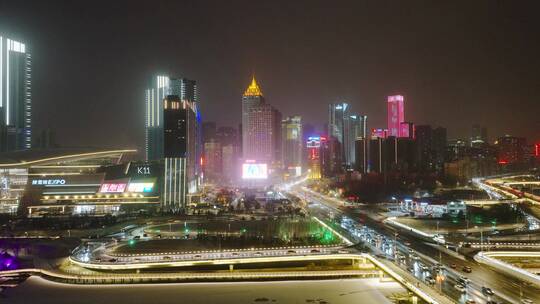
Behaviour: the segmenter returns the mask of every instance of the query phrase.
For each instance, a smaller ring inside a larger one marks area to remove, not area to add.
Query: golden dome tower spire
[[[263,96],[263,94],[259,86],[256,81],[255,77],[253,74],[251,83],[245,91],[244,94],[244,96]]]

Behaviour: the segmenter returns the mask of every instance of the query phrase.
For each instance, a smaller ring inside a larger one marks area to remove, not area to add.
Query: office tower
[[[321,142],[326,140],[318,136],[310,136],[306,142],[306,146],[308,153],[308,179],[320,179],[322,176],[323,161],[322,152],[322,147]]]
[[[296,175],[301,175],[303,144],[302,121],[300,116],[291,116],[282,120],[281,127],[282,134],[281,136],[282,142],[281,146],[282,150],[281,155],[283,168],[292,172]]]
[[[467,141],[459,139],[451,139],[453,140],[448,140],[446,151],[446,161],[454,161],[464,157],[467,153],[468,150],[467,145]]]
[[[231,144],[226,144],[222,146],[221,154],[222,162],[222,176],[225,181],[230,183],[236,179],[238,175],[238,155],[237,153],[238,149],[235,145]]]
[[[325,165],[323,168],[323,176],[333,176],[337,174],[342,173],[343,169],[342,146],[338,139],[330,135],[327,140],[325,147]]]
[[[253,158],[251,154],[251,149],[249,149],[249,145],[253,143],[254,138],[252,132],[250,132],[249,127],[250,126],[249,119],[250,113],[253,108],[261,105],[265,103],[264,97],[262,92],[259,86],[256,81],[254,75],[251,82],[245,91],[242,97],[242,122],[241,126],[242,144],[242,151],[244,159],[249,159]]]
[[[433,129],[432,137],[432,144],[433,162],[435,171],[440,173],[443,172],[446,153],[447,143],[447,132],[446,128],[440,127],[436,127],[438,128]]]
[[[368,171],[368,151],[369,139],[367,138],[362,138],[360,137],[356,139],[355,144],[355,169],[361,173],[367,173]]]
[[[481,126],[477,124],[475,124],[474,126],[473,124],[471,131],[470,146],[476,148],[481,148],[485,146],[488,142],[487,135],[487,128]]]
[[[269,104],[266,103],[261,91],[253,76],[252,82],[243,94],[242,101],[242,149],[243,159],[263,163],[270,164],[281,161],[281,134],[280,130],[281,118],[281,113]]]
[[[347,103],[339,103],[335,104],[330,104],[329,107],[328,130],[328,138],[334,138],[339,142],[341,155],[332,157],[335,159],[339,157],[343,161],[342,166],[346,167],[351,164],[350,159],[350,153],[351,149],[350,147],[351,143],[348,139],[350,135],[349,136],[350,126],[349,121],[350,117],[349,106]]]
[[[217,141],[221,144],[222,152],[222,176],[225,181],[231,182],[237,178],[238,176],[239,167],[238,166],[241,153],[241,148],[240,137],[238,133],[238,130],[233,127],[226,127],[222,126],[217,129],[216,133],[216,137]]]
[[[369,148],[369,172],[381,173],[384,172],[384,167],[383,165],[385,161],[384,159],[385,155],[384,150],[384,138],[380,137],[374,137],[370,139]]]
[[[388,96],[387,101],[387,122],[388,136],[399,137],[403,137],[400,133],[400,127],[402,122],[404,122],[404,99],[402,95],[395,95],[393,96]]]
[[[165,98],[169,95],[174,96],[178,96],[181,101],[187,101],[195,107],[198,100],[197,86],[195,81],[183,78],[171,78],[167,76],[156,76],[152,81],[151,86],[145,92],[145,108],[146,112],[145,119],[145,154],[146,160],[158,160],[162,159],[164,154],[163,147],[163,116],[164,108],[163,103]],[[196,148],[197,153],[200,157],[201,151],[201,141]],[[196,133],[200,133],[200,127],[197,122]],[[201,119],[197,115],[197,120]],[[200,141],[201,136],[198,136]],[[196,114],[199,115],[198,111]]]
[[[244,146],[244,159],[270,164],[277,160],[276,155],[278,154],[277,150],[280,145],[278,141],[279,137],[279,130],[277,121],[281,119],[281,114],[269,104],[260,104],[262,105],[252,107],[249,112],[247,117],[248,129],[246,136],[247,137],[246,146]]]
[[[497,161],[499,165],[514,167],[524,164],[526,160],[527,148],[526,138],[521,137],[517,137],[508,135],[502,136],[504,137],[499,137],[495,143],[495,146],[497,150]]]
[[[31,124],[32,119],[31,114],[31,55],[25,44],[0,35],[0,151],[4,152],[9,151],[31,149],[31,139],[32,135]]]
[[[402,122],[400,125],[400,137],[403,138],[415,139],[415,125],[411,122]]]
[[[416,163],[418,168],[422,171],[426,171],[430,170],[433,166],[432,149],[432,145],[433,131],[431,125],[420,125],[416,127]]]
[[[210,141],[204,143],[205,159],[204,157],[205,168],[204,173],[205,171],[205,180],[216,182],[221,179],[222,173],[222,165],[223,167],[222,158],[222,147],[220,143],[214,139],[210,139]]]
[[[349,135],[347,139],[348,141],[348,150],[346,151],[347,155],[348,163],[351,167],[357,167],[356,150],[356,140],[361,139],[367,138],[367,115],[351,115],[349,119]]]
[[[167,95],[162,102],[163,109],[161,125],[163,130],[163,150],[164,175],[162,189],[162,208],[167,211],[178,212],[185,210],[188,200],[188,195],[197,191],[199,174],[197,164],[198,160],[197,156],[198,134],[198,112],[195,102],[191,102],[187,100],[182,100],[178,95]]]

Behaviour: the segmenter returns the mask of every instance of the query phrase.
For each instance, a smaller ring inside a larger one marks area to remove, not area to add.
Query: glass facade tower
[[[0,35],[0,152],[31,149],[31,123],[32,119],[31,114],[31,55],[25,44]]]

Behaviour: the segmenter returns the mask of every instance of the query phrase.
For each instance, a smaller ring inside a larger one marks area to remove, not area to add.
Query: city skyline
[[[207,11],[204,4],[186,3],[183,8],[192,13],[183,21],[169,21],[163,25],[149,27],[158,34],[147,39],[134,39],[142,29],[162,14],[171,14],[159,8],[138,23],[143,9],[135,4],[129,15],[122,13],[120,5],[105,13],[92,6],[85,6],[87,13],[80,13],[77,4],[64,6],[60,19],[53,10],[39,16],[23,4],[3,4],[0,22],[2,29],[30,45],[33,51],[33,109],[35,119],[32,123],[36,132],[49,127],[55,130],[61,145],[70,146],[90,145],[145,147],[138,120],[144,110],[140,92],[148,83],[149,76],[163,73],[196,79],[200,86],[201,109],[204,121],[216,121],[223,125],[236,126],[240,119],[238,98],[253,73],[262,83],[268,98],[285,115],[301,115],[306,123],[325,121],[325,109],[329,103],[346,102],[370,118],[370,128],[383,128],[386,124],[386,96],[400,94],[406,98],[407,121],[448,127],[448,138],[468,138],[473,123],[487,127],[491,142],[505,134],[527,137],[529,141],[537,141],[538,122],[534,115],[539,106],[536,98],[540,93],[532,77],[540,63],[535,55],[540,48],[537,41],[523,32],[523,28],[537,23],[530,10],[508,3],[485,7],[480,3],[443,4],[442,8],[398,4],[379,7],[375,5],[350,3],[351,12],[338,8],[331,8],[332,16],[324,20],[332,25],[327,29],[308,21],[305,28],[285,17],[286,13],[257,4],[244,7],[242,2],[226,5],[215,2]],[[289,12],[301,22],[323,16],[324,6],[320,3],[308,11],[301,10],[301,3],[285,5]],[[204,16],[214,16],[216,20],[203,27],[180,31],[171,36],[167,26],[176,26]],[[238,6],[253,15],[281,21],[277,31],[271,30],[276,24],[270,21],[257,21],[251,25],[243,18],[236,18]],[[411,16],[400,32],[394,29],[398,22],[391,18],[382,22],[376,18],[392,14]],[[358,38],[341,42],[334,40],[347,34],[347,27],[359,31]],[[316,48],[293,43],[300,35],[317,44]],[[417,45],[414,41],[416,35],[437,43]],[[91,28],[83,22],[84,18],[105,21],[100,25],[94,22]],[[501,114],[509,111],[516,113],[500,124]],[[432,28],[425,28],[420,15],[433,22]],[[163,48],[154,48],[165,36],[170,37]],[[100,90],[89,90],[90,94],[76,94],[86,88],[105,87]],[[316,42],[323,40],[336,43],[332,48]],[[373,23],[373,32],[362,31],[362,27]],[[500,22],[490,21],[491,14],[501,15]],[[246,31],[258,31],[260,35],[241,35]],[[219,39],[224,39],[224,48],[216,48]],[[79,139],[81,131],[87,136],[84,143]],[[319,59],[327,54],[331,56],[326,62]],[[42,3],[27,3],[39,9]],[[107,55],[106,51],[115,50],[116,56]],[[190,46],[186,48],[170,47],[178,44]],[[502,57],[508,59],[505,65],[499,63]],[[92,123],[98,119],[102,122],[98,127]],[[515,100],[520,100],[521,107],[515,107]],[[72,113],[86,113],[82,118]],[[359,16],[347,19],[352,12]],[[224,28],[218,27],[220,22],[228,25]],[[467,8],[468,14],[461,14],[463,8]],[[77,79],[65,75],[80,75]],[[77,96],[75,104],[70,96]],[[474,29],[464,33],[463,28]]]

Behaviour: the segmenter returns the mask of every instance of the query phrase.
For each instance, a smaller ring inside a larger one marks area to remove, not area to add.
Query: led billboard
[[[242,169],[242,178],[245,179],[266,179],[268,176],[268,171],[267,164],[253,163],[244,163]]]
[[[100,188],[99,192],[104,193],[122,193],[125,191],[127,184],[125,183],[103,183]]]
[[[128,186],[128,192],[141,193],[149,193],[153,191],[154,183],[152,182],[131,182]]]

